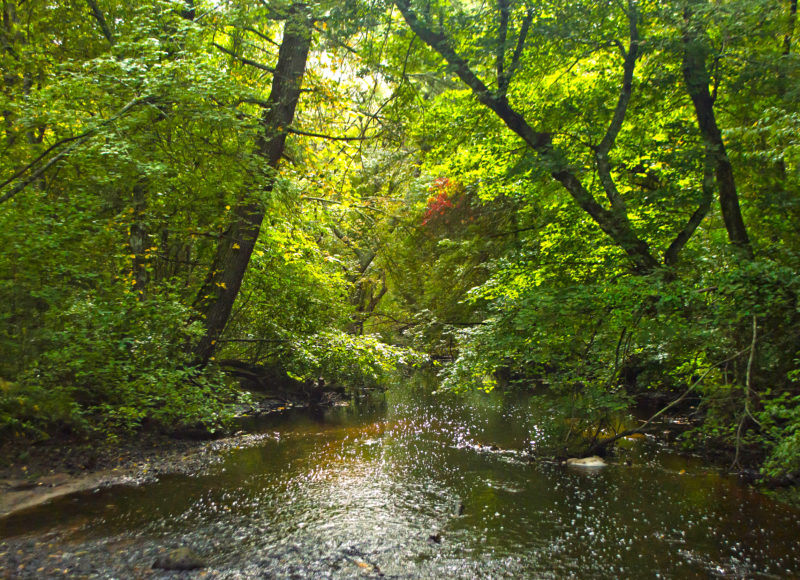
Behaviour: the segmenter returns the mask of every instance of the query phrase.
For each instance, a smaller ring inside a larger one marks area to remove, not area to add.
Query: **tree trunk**
[[[232,210],[233,222],[219,244],[209,272],[195,302],[195,308],[204,325],[204,333],[194,351],[196,363],[205,365],[214,353],[216,343],[227,323],[258,237],[264,216],[264,207],[248,191]],[[260,189],[268,193],[274,187],[277,169],[284,150],[288,129],[293,121],[311,42],[311,19],[298,4],[290,10],[284,25],[283,36],[273,78],[271,91],[260,123],[262,131],[255,144],[255,153],[263,158],[270,172]]]
[[[686,10],[686,29],[684,36],[683,74],[686,86],[693,103],[699,128],[706,146],[706,151],[714,168],[721,211],[730,242],[747,260],[752,260],[754,256],[745,224],[742,216],[732,167],[715,117],[714,100],[709,90],[710,79],[706,65],[708,50],[702,33],[696,30],[692,18],[691,8]]]
[[[490,109],[539,156],[545,166],[549,168],[551,176],[562,185],[582,210],[589,215],[617,246],[624,250],[638,274],[647,274],[661,266],[651,252],[646,241],[638,237],[629,220],[627,213],[612,200],[612,210],[607,209],[601,205],[570,168],[564,155],[553,146],[551,134],[534,129],[520,112],[511,106],[502,89],[511,80],[507,73],[498,79],[499,91],[493,91],[483,82],[451,45],[450,39],[441,32],[435,31],[422,22],[412,8],[410,0],[395,0],[396,5],[411,29],[423,42],[436,51],[445,59],[459,77],[471,90],[476,99]],[[608,132],[618,131],[622,123],[631,88],[630,84],[636,59],[638,38],[632,36],[625,67],[625,88],[628,93],[617,107],[620,117],[614,120]],[[630,32],[637,34],[634,20]]]
[[[133,279],[133,285],[139,299],[143,299],[149,279],[147,252],[150,245],[150,236],[144,222],[144,215],[147,208],[145,180],[138,180],[133,187],[133,220],[130,226],[129,242],[133,263],[132,271]]]

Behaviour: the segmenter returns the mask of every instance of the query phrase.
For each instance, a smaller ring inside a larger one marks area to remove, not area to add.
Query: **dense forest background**
[[[222,425],[238,393],[224,369],[233,361],[279,369],[295,380],[366,386],[398,367],[438,360],[443,389],[534,389],[549,401],[565,440],[606,432],[617,414],[643,398],[696,402],[693,412],[701,421],[686,439],[691,445],[729,450],[735,467],[758,464],[766,476],[783,481],[800,473],[800,234],[800,63],[796,51],[796,0],[423,1],[236,1],[4,0],[0,38],[0,249],[0,428],[3,438],[28,441],[56,436],[118,437],[147,425]]]

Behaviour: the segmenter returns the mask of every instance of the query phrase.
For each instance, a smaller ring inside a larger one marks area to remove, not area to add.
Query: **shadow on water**
[[[118,487],[64,498],[1,522],[0,533],[5,539],[0,564],[21,577],[35,577],[33,565],[49,575],[137,577],[148,573],[158,550],[187,544],[207,558],[209,574],[224,578],[328,578],[375,577],[418,578],[536,577],[626,578],[791,577],[800,575],[799,512],[762,496],[694,459],[667,452],[648,440],[629,441],[626,459],[599,469],[576,469],[530,459],[526,451],[537,430],[536,409],[527,397],[497,394],[435,397],[416,384],[390,390],[384,398],[315,413],[296,411],[255,421],[250,428],[268,435],[258,446],[233,450],[201,476],[168,476],[142,487]],[[23,555],[39,550],[42,559],[26,562]]]

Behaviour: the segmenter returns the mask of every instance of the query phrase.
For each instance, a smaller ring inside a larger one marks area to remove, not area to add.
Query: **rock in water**
[[[152,568],[171,570],[192,570],[207,567],[203,558],[187,547],[182,547],[171,551],[157,559],[153,564]]]
[[[580,458],[570,458],[566,460],[566,464],[570,466],[581,467],[602,467],[607,465],[604,460],[598,456],[590,456],[592,457]]]

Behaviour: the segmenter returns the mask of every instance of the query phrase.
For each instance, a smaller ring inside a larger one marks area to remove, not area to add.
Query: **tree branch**
[[[527,37],[533,17],[533,11],[529,8],[521,26],[515,49],[513,54],[512,59],[505,76],[505,81],[500,88],[503,94],[506,92],[515,72],[518,67],[523,52]]]
[[[255,34],[263,40],[272,45],[276,47],[280,47],[280,44],[267,35],[261,32],[256,29],[251,27],[245,26],[242,30]]]
[[[113,116],[81,134],[63,139],[52,145],[35,159],[19,170],[0,185],[0,190],[21,177],[55,149],[73,141],[71,146],[62,151],[36,170],[27,178],[19,182],[8,192],[0,197],[0,203],[7,201],[23,190],[31,183],[43,175],[47,170],[86,140],[98,132],[102,127],[114,122],[123,116],[131,109],[137,105],[153,101],[152,97],[134,99],[123,107]]]
[[[292,134],[303,136],[326,139],[336,141],[364,141],[369,139],[369,137],[363,136],[352,137],[342,136],[334,136],[299,130],[298,129],[288,128],[287,131]]]
[[[115,39],[111,30],[105,18],[96,1],[97,0],[87,0],[87,3],[94,17],[97,21],[105,37],[108,41],[110,45],[115,46]]]
[[[647,432],[647,427],[657,418],[684,400],[704,379],[711,371],[736,358],[754,347],[754,344],[717,363],[712,365],[697,379],[677,398],[651,416],[648,420],[639,427],[634,429],[625,430],[609,438],[598,441],[591,445],[589,452],[590,454],[608,446],[621,438],[634,434]]]
[[[638,54],[639,39],[638,30],[638,15],[633,2],[629,2],[629,46],[624,58],[622,86],[611,122],[601,142],[596,148],[595,153],[599,178],[614,211],[621,215],[626,215],[626,206],[611,175],[611,168],[608,156],[623,125],[632,92],[633,77]]]
[[[274,74],[275,69],[266,65],[239,55],[213,41],[212,45],[224,53],[241,62],[246,65]]]
[[[448,62],[458,76],[472,91],[474,96],[494,113],[533,150],[540,156],[544,164],[549,168],[551,176],[563,186],[576,202],[627,255],[639,272],[646,273],[658,267],[659,263],[652,255],[646,242],[636,235],[624,213],[611,212],[602,207],[571,170],[563,156],[553,148],[551,134],[534,130],[522,115],[511,107],[505,95],[493,93],[472,70],[469,65],[451,46],[447,37],[439,32],[435,32],[422,23],[411,8],[409,0],[394,0],[407,23],[418,37]]]
[[[704,0],[691,0],[684,13],[685,25],[683,40],[683,59],[682,66],[685,86],[694,106],[696,119],[707,151],[711,153],[715,172],[717,191],[723,219],[730,243],[748,260],[754,259],[754,253],[742,215],[732,166],[715,115],[713,99],[709,91],[710,80],[706,65],[708,53],[706,33],[694,30],[692,7],[701,5]]]
[[[508,0],[498,0],[498,9],[500,13],[500,20],[498,30],[498,36],[496,50],[496,71],[498,87],[498,93],[504,94],[507,86],[506,74],[504,70],[508,25],[510,13]]]
[[[702,188],[702,195],[701,200],[697,208],[690,217],[686,224],[676,236],[664,254],[664,264],[668,266],[676,265],[679,254],[709,211],[714,197],[714,170],[712,158],[712,153],[706,145]]]

